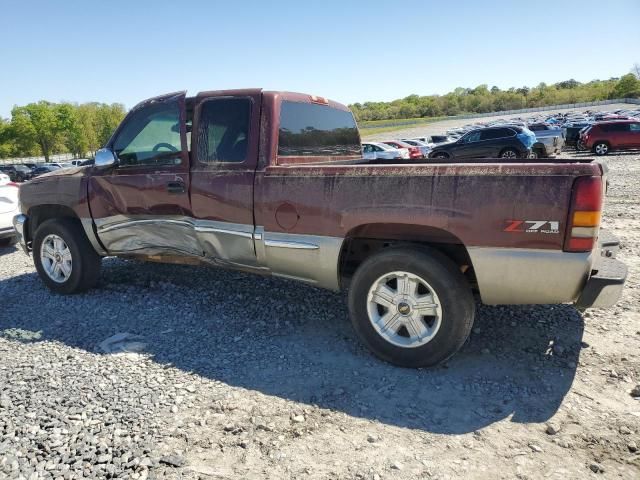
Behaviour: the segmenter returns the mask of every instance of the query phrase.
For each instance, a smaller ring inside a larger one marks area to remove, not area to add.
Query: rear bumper
[[[622,293],[627,275],[627,266],[623,263],[615,258],[616,254],[619,249],[619,241],[617,238],[605,231],[601,234],[599,239],[600,247],[600,257],[595,261],[591,275],[582,291],[580,296],[576,302],[576,306],[581,309],[592,308],[604,308],[612,306],[618,301]]]
[[[13,222],[14,228],[18,238],[20,244],[24,251],[28,254],[30,250],[28,243],[26,239],[26,232],[28,221],[28,217],[23,214],[19,214],[14,217]]]

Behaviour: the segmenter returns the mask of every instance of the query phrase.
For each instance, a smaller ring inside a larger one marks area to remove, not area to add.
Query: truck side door
[[[134,107],[125,118],[107,144],[117,160],[115,165],[105,169],[95,168],[89,181],[90,206],[98,238],[110,254],[158,254],[162,253],[201,254],[190,224],[191,209],[189,197],[189,159],[186,132],[185,92],[177,92],[148,100]]]
[[[194,110],[194,119],[192,136],[191,203],[197,237],[205,256],[220,263],[236,266],[257,267],[254,239],[253,196],[255,168],[257,164],[260,126],[261,90],[243,90],[235,94],[231,92],[205,92],[197,95]]]

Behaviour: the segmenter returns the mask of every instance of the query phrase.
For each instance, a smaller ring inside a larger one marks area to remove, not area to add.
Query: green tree
[[[621,77],[619,81],[616,84],[611,93],[611,98],[636,98],[640,97],[640,79],[636,78],[635,74],[630,73]]]
[[[31,103],[23,107],[15,107],[12,111],[12,126],[14,130],[15,139],[19,146],[21,151],[24,152],[31,150],[34,143],[38,145],[42,154],[47,162],[62,138],[62,131],[55,104],[45,101],[41,101],[37,103]]]

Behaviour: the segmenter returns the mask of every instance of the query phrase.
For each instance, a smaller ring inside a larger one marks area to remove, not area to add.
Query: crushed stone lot
[[[462,350],[443,367],[419,370],[401,369],[377,360],[359,343],[350,325],[344,296],[293,282],[221,270],[105,259],[100,287],[84,295],[65,297],[50,293],[37,277],[31,259],[14,247],[0,251],[0,478],[129,478],[234,479],[239,478],[344,479],[485,478],[524,479],[640,478],[640,186],[640,154],[607,155],[610,183],[603,225],[622,240],[620,257],[630,268],[623,299],[613,308],[579,313],[571,306],[480,306],[471,337]]]

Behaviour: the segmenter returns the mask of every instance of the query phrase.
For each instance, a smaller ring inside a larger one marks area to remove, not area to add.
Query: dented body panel
[[[134,256],[157,261],[194,261],[263,274],[277,275],[336,290],[341,287],[342,264],[348,243],[353,239],[379,239],[391,243],[404,242],[460,246],[468,259],[461,269],[474,275],[480,295],[486,303],[554,303],[575,301],[589,278],[594,260],[591,253],[577,254],[563,252],[574,182],[579,177],[603,177],[602,165],[592,162],[473,161],[468,163],[415,163],[404,165],[370,164],[340,145],[290,151],[278,148],[280,135],[297,134],[279,128],[282,102],[297,102],[336,110],[343,121],[354,120],[345,106],[323,98],[294,93],[249,89],[205,92],[188,99],[180,92],[145,101],[133,109],[105,147],[111,149],[131,115],[151,104],[173,102],[179,107],[179,142],[170,165],[117,166],[101,169],[96,167],[62,170],[27,183],[20,190],[25,246],[33,237],[28,223],[38,224],[38,211],[45,211],[48,205],[63,208],[82,222],[85,232],[100,255]],[[214,162],[200,153],[202,142],[216,141],[199,131],[204,105],[229,98],[246,100],[250,106],[246,132],[239,142],[247,142],[242,162]],[[353,135],[347,127],[324,132],[329,138]],[[301,134],[320,135],[311,128]]]

